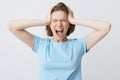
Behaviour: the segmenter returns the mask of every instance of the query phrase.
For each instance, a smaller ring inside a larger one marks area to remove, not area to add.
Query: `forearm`
[[[73,19],[71,20],[73,24],[85,26],[93,29],[99,31],[104,31],[102,30],[106,31],[109,31],[110,27],[110,23],[102,21],[96,20],[83,20],[77,19]]]
[[[8,23],[8,27],[11,28],[19,29],[20,30],[32,27],[37,26],[39,26],[46,25],[46,21],[45,20],[33,19],[24,19],[20,20],[13,20]]]

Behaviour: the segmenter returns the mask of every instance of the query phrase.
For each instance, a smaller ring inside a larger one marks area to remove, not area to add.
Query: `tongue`
[[[58,36],[62,36],[62,31],[58,31],[57,34]]]

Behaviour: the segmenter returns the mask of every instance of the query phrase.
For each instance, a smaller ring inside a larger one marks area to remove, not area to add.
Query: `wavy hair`
[[[51,14],[56,11],[60,10],[64,11],[68,16],[69,12],[69,11],[67,7],[64,3],[60,2],[58,4],[54,6],[51,10]],[[75,26],[76,25],[74,25],[70,23],[69,22],[69,26],[70,26],[68,30],[66,35],[69,36],[73,31],[74,33]],[[51,30],[49,25],[46,26],[47,35],[52,37],[53,35],[53,34]]]

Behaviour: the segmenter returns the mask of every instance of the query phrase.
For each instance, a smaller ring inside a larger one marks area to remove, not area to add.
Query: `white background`
[[[15,37],[7,28],[7,24],[9,20],[18,19],[24,19],[28,18],[35,19],[45,19],[48,9],[49,11],[50,6],[52,6],[59,2],[59,0],[0,0],[0,80],[38,80],[39,74],[39,69],[38,64],[39,66],[38,60],[38,56],[33,52],[31,48],[30,48]],[[82,72],[83,80],[120,80],[120,49],[120,21],[120,11],[119,9],[120,5],[120,1],[118,0],[65,0],[61,0],[65,3],[70,6],[73,11],[76,18],[85,19],[95,19],[109,21],[112,25],[112,27],[110,33],[96,45],[90,50],[88,54],[84,55],[82,61]],[[76,30],[75,31],[69,38],[79,38],[88,34],[91,32],[91,29],[81,26],[76,26]],[[29,29],[30,32],[34,34],[38,35],[42,37],[47,37],[46,35],[45,28],[43,25],[42,27],[38,27]]]

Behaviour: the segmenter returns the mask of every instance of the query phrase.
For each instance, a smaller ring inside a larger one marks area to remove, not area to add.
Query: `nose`
[[[60,27],[62,26],[62,22],[59,20],[58,19],[57,26]]]

